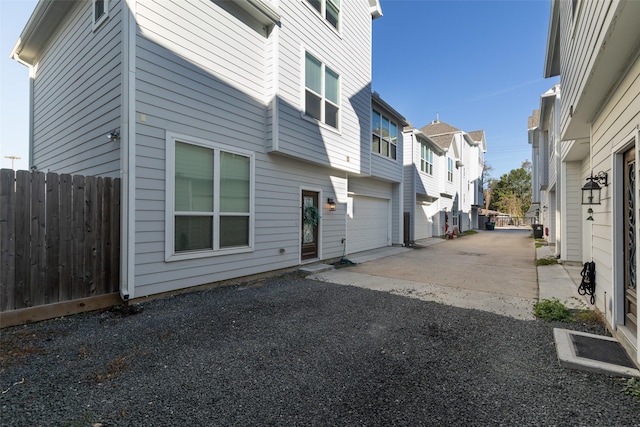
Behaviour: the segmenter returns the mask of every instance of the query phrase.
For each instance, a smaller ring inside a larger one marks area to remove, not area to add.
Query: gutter
[[[120,165],[122,182],[121,207],[121,249],[120,260],[121,264],[120,295],[124,302],[134,297],[135,263],[135,139],[136,132],[135,125],[135,80],[136,66],[135,60],[136,34],[135,9],[137,0],[126,0],[123,4],[122,17],[122,66],[121,77],[122,81],[121,94],[122,98],[121,111],[121,148]]]

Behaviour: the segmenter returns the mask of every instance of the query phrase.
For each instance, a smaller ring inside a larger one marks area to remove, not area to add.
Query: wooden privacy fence
[[[0,177],[0,312],[5,312],[75,300],[117,292],[119,287],[120,263],[120,179],[63,174],[21,171],[1,169]]]

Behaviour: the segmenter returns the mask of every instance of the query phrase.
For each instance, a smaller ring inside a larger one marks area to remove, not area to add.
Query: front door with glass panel
[[[301,243],[301,260],[316,258],[318,257],[318,234],[319,218],[318,193],[310,191],[302,191],[302,197],[301,220],[302,227],[301,232],[302,236]]]
[[[624,197],[623,201],[624,221],[624,288],[625,292],[624,303],[625,325],[629,330],[635,334],[637,329],[637,298],[636,253],[636,245],[635,232],[636,224],[635,211],[636,201],[635,190],[636,186],[635,181],[635,153],[634,149],[630,149],[624,155],[624,166],[625,170],[624,181]]]

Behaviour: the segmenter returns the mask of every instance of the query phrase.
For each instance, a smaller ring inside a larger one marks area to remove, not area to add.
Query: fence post
[[[15,303],[14,299],[15,291],[15,181],[15,172],[11,169],[2,169],[0,172],[0,311],[4,311],[14,309]]]

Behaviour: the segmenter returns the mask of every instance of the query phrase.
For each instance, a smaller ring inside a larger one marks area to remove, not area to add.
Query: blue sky
[[[11,168],[11,161],[4,156],[17,156],[22,158],[15,161],[15,169],[28,169],[29,107],[29,83],[28,68],[9,58],[10,54],[24,27],[37,3],[37,0],[0,0],[0,167],[5,168]]]
[[[531,158],[531,148],[527,141],[527,120],[533,109],[539,108],[540,95],[557,83],[559,79],[543,79],[543,70],[551,0],[468,0],[381,0],[384,17],[373,22],[373,90],[418,128],[427,124],[438,116],[440,120],[465,131],[485,130],[488,150],[485,161],[493,167],[492,177],[497,178],[513,169],[521,167],[523,161]]]
[[[490,174],[497,179],[531,157],[527,137],[527,118],[539,105],[540,96],[556,83],[558,79],[543,79],[542,73],[551,0],[381,0],[384,17],[373,21],[373,89],[416,127],[421,127],[439,116],[440,120],[466,131],[485,129],[488,149],[486,160],[494,169]],[[37,0],[0,0],[0,165],[4,168],[11,167],[11,161],[4,156],[14,155],[23,158],[15,163],[17,169],[28,169],[28,69],[10,59],[9,55],[36,4]]]

